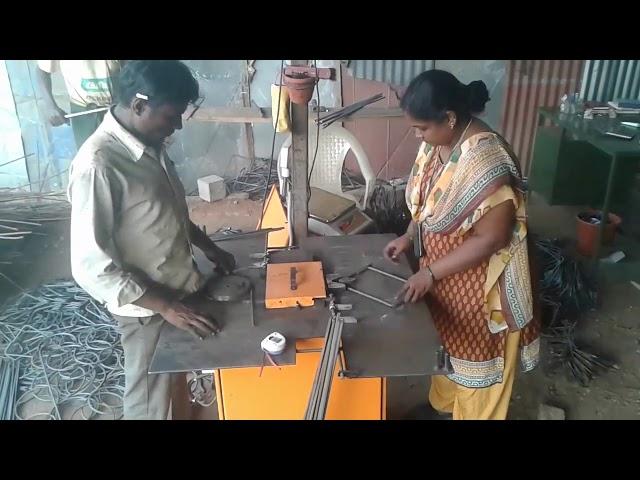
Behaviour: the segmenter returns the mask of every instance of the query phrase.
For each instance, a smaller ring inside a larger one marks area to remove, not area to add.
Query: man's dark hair
[[[127,62],[120,73],[117,85],[117,101],[124,106],[129,106],[137,93],[148,97],[149,103],[153,106],[169,103],[180,104],[195,102],[199,97],[199,84],[185,64],[177,60],[135,60]]]
[[[415,119],[425,121],[443,121],[447,118],[446,111],[454,111],[461,121],[466,121],[474,114],[481,113],[490,99],[488,89],[483,81],[474,81],[467,85],[463,84],[450,72],[439,70],[430,70],[422,73],[411,81],[401,100],[401,108]]]

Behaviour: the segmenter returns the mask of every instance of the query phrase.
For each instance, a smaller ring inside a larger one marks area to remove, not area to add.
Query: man
[[[45,115],[52,126],[58,126],[68,123],[67,114],[55,101],[52,90],[51,74],[58,71],[62,74],[70,100],[70,114],[81,113],[104,107],[108,107],[112,104],[116,78],[125,61],[119,60],[38,60],[37,78],[44,95],[45,109]],[[97,128],[104,117],[105,111],[71,117],[71,123],[75,140],[78,149]]]
[[[80,149],[72,164],[68,194],[72,204],[71,225],[71,260],[73,277],[91,296],[104,303],[117,321],[121,332],[125,358],[124,419],[167,419],[170,403],[170,375],[146,375],[164,321],[202,338],[217,331],[215,321],[200,314],[182,303],[181,298],[201,288],[202,278],[193,258],[192,243],[223,270],[230,273],[236,266],[232,255],[219,248],[189,220],[184,190],[163,145],[166,138],[182,126],[182,116],[188,105],[198,99],[198,84],[186,66],[178,61],[159,60],[155,61],[132,61],[124,67],[119,81],[118,104],[108,111],[103,122]]]

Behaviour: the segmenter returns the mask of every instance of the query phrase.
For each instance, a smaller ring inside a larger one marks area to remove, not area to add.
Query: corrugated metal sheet
[[[580,94],[582,99],[593,101],[611,101],[619,98],[634,99],[640,99],[640,60],[588,60],[585,65]]]
[[[585,61],[579,60],[510,60],[508,68],[508,82],[503,111],[501,127],[501,133],[511,145],[520,160],[523,172],[528,176],[537,121],[537,108],[542,107],[559,107],[560,99],[565,93],[573,93],[578,91]]]
[[[423,72],[434,68],[435,60],[349,60],[347,65],[349,72],[354,78],[375,81],[400,86],[405,86],[409,84],[411,80],[419,74]]]
[[[368,157],[370,165],[379,178],[388,180],[407,175],[413,165],[419,145],[419,141],[409,123],[402,117],[373,118],[363,119],[344,123],[345,128],[352,132],[361,144]],[[343,68],[342,81],[343,104],[347,105],[382,92],[386,96],[385,100],[379,102],[374,106],[394,108],[398,106],[398,100],[388,84],[369,80],[354,78]],[[345,160],[346,167],[355,172],[359,170],[354,158],[350,151]]]

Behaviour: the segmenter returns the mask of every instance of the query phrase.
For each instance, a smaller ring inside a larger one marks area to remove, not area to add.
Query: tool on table
[[[258,253],[253,253],[249,255],[249,258],[256,260],[260,260],[259,262],[255,262],[250,265],[234,269],[234,273],[245,270],[252,269],[261,269],[265,268],[269,262],[270,258],[270,252],[260,252]]]
[[[267,359],[272,366],[278,367],[277,363],[273,360],[272,355],[276,356],[282,353],[286,346],[286,340],[284,336],[277,332],[273,332],[263,339],[260,346],[263,352],[263,360],[259,374],[259,377],[261,377]]]
[[[246,296],[251,288],[251,283],[247,278],[237,275],[226,275],[228,276],[217,277],[213,278],[206,286],[206,294],[208,298],[218,302],[232,302],[240,300]]]
[[[243,232],[227,227],[227,228],[219,231],[209,236],[212,240],[216,242],[220,241],[233,240],[241,238],[263,234],[267,234],[273,232],[284,230],[284,227],[272,228],[266,228],[247,232]]]

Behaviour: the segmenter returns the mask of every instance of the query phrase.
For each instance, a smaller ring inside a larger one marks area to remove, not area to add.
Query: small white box
[[[212,202],[226,198],[226,189],[223,178],[216,175],[211,175],[197,179],[199,194],[200,198],[206,201]]]

